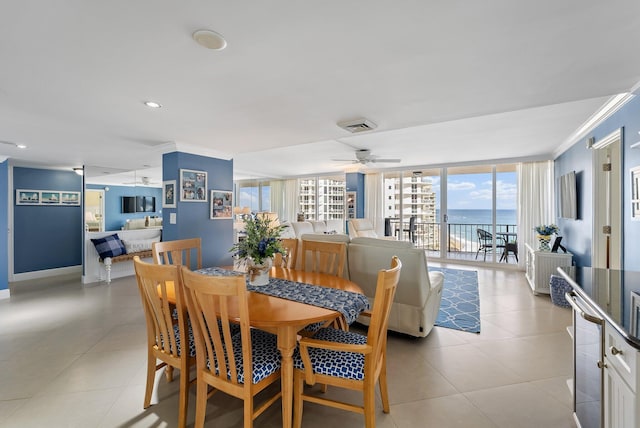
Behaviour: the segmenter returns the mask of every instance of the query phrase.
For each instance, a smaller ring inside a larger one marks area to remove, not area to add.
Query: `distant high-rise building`
[[[303,213],[306,220],[320,220],[343,219],[345,207],[344,197],[345,193],[345,181],[331,178],[313,178],[300,180],[299,213]]]
[[[412,216],[416,216],[418,222],[425,223],[436,223],[436,195],[432,187],[433,185],[431,177],[413,176],[403,176],[400,181],[396,178],[389,178],[384,180],[384,216],[387,217],[400,219],[402,213],[402,222],[408,222]]]

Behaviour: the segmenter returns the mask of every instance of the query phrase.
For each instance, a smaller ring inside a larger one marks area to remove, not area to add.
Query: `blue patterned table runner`
[[[318,285],[314,285],[270,277],[268,285],[260,286],[252,286],[247,281],[247,290],[285,299],[316,306],[340,312],[344,317],[348,324],[353,323],[362,311],[369,309],[369,303],[367,297],[361,294]],[[196,272],[208,275],[231,276],[244,275],[244,274],[229,270],[214,267],[201,269]]]

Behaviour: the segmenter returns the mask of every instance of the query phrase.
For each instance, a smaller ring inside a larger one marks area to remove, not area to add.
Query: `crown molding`
[[[640,87],[640,81],[628,92],[618,94],[612,97],[606,102],[586,121],[567,138],[553,153],[553,158],[556,158],[582,139],[635,97],[635,93]]]

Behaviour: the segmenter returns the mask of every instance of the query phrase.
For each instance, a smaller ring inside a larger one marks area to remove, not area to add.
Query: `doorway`
[[[622,141],[622,128],[591,144],[593,164],[593,186],[594,190],[593,217],[592,266],[596,268],[617,269],[622,269],[622,155],[621,151]]]
[[[100,232],[105,231],[105,218],[104,214],[105,210],[105,206],[104,199],[105,195],[104,190],[85,189],[85,230],[88,232]]]

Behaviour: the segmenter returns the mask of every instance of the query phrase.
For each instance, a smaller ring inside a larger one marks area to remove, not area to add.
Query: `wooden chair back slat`
[[[339,277],[343,275],[346,259],[346,243],[342,242],[317,241],[302,239],[302,262],[303,270],[328,274]]]
[[[157,242],[152,244],[153,259],[156,264],[173,265],[183,265],[193,270],[202,268],[201,238],[190,238],[178,240]]]

